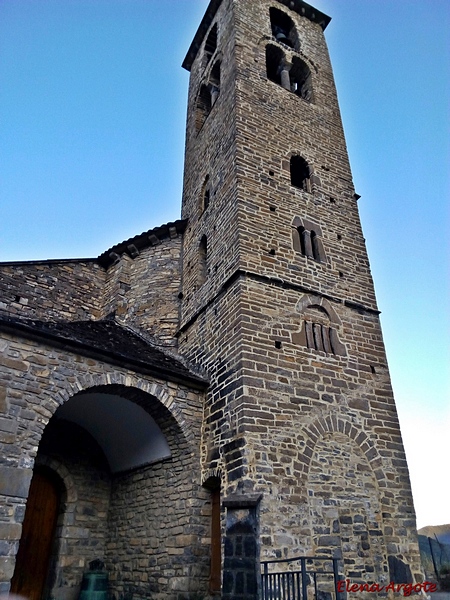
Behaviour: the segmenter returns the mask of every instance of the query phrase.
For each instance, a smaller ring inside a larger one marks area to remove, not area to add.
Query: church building
[[[388,370],[379,317],[324,32],[331,18],[301,0],[211,0],[182,65],[190,72],[182,217],[116,244],[96,258],[0,263],[0,593],[11,591],[31,600],[77,600],[90,563],[104,564],[110,600],[288,599],[340,600],[347,597],[338,584],[343,578],[366,586],[357,598],[389,597],[387,592],[369,593],[369,586],[422,582],[414,509],[407,466]]]

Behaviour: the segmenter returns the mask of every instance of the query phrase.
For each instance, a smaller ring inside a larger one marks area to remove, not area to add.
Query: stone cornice
[[[176,220],[176,221],[165,224],[152,229],[137,235],[113,246],[101,254],[97,260],[105,269],[119,261],[121,255],[125,253],[134,259],[143,249],[160,244],[164,239],[174,238],[184,233],[186,228],[187,220]]]
[[[332,302],[346,306],[351,309],[363,313],[379,315],[380,311],[364,305],[355,301],[344,299],[321,292],[320,291],[274,277],[259,274],[248,271],[238,269],[232,273],[222,285],[218,292],[211,298],[184,323],[180,327],[177,333],[178,336],[189,328],[206,309],[240,277],[252,279],[259,282],[296,291],[307,294],[315,295],[326,299]]]

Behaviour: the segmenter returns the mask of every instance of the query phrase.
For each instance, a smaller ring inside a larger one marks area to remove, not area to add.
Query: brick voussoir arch
[[[155,382],[148,381],[133,375],[117,372],[100,374],[91,375],[89,374],[77,377],[72,381],[67,383],[67,386],[57,394],[58,404],[61,405],[77,394],[99,391],[100,387],[104,393],[112,385],[115,389],[110,392],[122,395],[128,399],[133,400],[133,396],[144,393],[158,400],[169,412],[177,424],[191,451],[195,453],[195,437],[192,429],[188,426],[181,407],[170,395],[163,385]]]
[[[338,315],[336,311],[333,307],[330,301],[325,298],[312,294],[306,294],[296,303],[296,313],[302,314],[308,307],[313,306],[319,306],[323,308],[326,312],[331,322],[336,326],[341,325],[341,320]]]
[[[351,438],[361,449],[369,463],[379,484],[385,481],[385,474],[381,468],[382,464],[382,460],[380,455],[367,435],[357,427],[349,421],[334,413],[325,417],[321,417],[305,428],[305,432],[309,439],[306,442],[308,448],[314,448],[319,438],[328,433],[341,433]],[[311,458],[308,450],[308,467]]]
[[[78,497],[75,483],[69,471],[65,465],[58,460],[52,457],[42,456],[38,456],[35,463],[35,466],[47,467],[56,473],[60,478],[64,484],[66,496],[66,504],[75,507],[78,500]]]
[[[65,496],[63,505],[64,507],[62,514],[63,519],[61,523],[62,529],[60,536],[62,538],[66,537],[67,528],[71,526],[73,522],[73,516],[76,510],[78,499],[77,488],[71,474],[64,464],[52,457],[42,456],[38,455],[35,463],[35,467],[47,467],[59,476],[63,483]]]

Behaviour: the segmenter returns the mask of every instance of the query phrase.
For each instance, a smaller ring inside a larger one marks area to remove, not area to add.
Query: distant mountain
[[[450,545],[450,524],[444,524],[446,525],[432,526],[426,526],[418,530],[418,534],[435,539],[437,538],[439,542]]]

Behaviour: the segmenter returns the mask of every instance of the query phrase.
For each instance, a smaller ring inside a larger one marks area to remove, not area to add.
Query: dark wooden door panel
[[[41,600],[44,587],[48,572],[49,562],[59,509],[60,497],[59,485],[49,471],[36,469],[31,482],[22,531],[22,535],[16,560],[15,572],[11,584],[11,592],[22,595],[29,600]]]
[[[210,592],[219,592],[221,588],[221,536],[220,489],[216,490],[212,491],[211,498],[212,507],[211,522],[211,552],[210,575]]]

